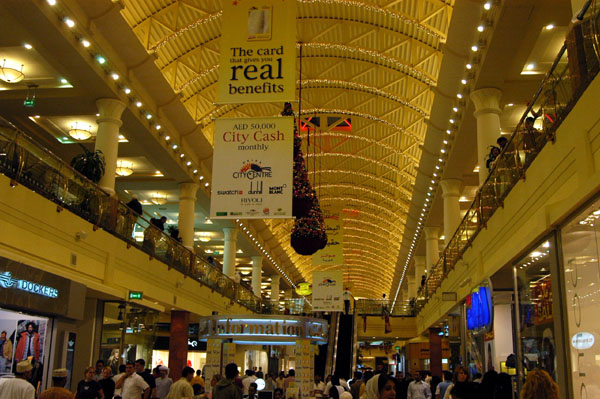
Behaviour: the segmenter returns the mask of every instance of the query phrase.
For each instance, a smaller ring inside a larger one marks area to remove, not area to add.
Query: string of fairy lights
[[[450,147],[450,142],[454,137],[454,133],[458,131],[466,104],[464,97],[468,95],[471,87],[476,80],[479,70],[478,66],[482,60],[482,50],[485,46],[486,38],[490,35],[497,16],[501,5],[501,1],[487,1],[482,6],[481,22],[476,27],[476,41],[471,47],[471,54],[464,66],[463,75],[460,80],[460,88],[456,95],[456,99],[452,107],[448,127],[446,131],[432,177],[429,182],[425,200],[418,219],[416,230],[413,236],[392,303],[392,312],[396,302],[405,276],[413,257],[423,230],[425,221],[430,211],[434,196],[437,191],[438,184],[443,174],[443,170]]]
[[[69,11],[57,0],[46,0],[46,2],[64,25],[73,36],[74,40],[85,50],[94,61],[94,67],[98,69],[108,77],[107,81],[111,82],[117,90],[127,99],[129,106],[137,110],[141,120],[145,122],[150,132],[154,132],[159,138],[162,138],[161,143],[166,149],[170,149],[173,157],[198,181],[204,181],[203,185],[203,189],[209,192],[209,188],[210,184],[201,172],[201,167],[181,148],[181,144],[176,143],[167,130],[160,121],[160,117],[151,111],[149,106],[145,104],[141,99],[141,95],[137,94],[129,81],[120,74],[114,63],[105,54],[96,43],[87,38],[83,28],[77,23],[75,17],[70,15]]]
[[[145,120],[150,131],[154,131],[162,139],[161,144],[172,151],[174,158],[186,167],[188,171],[200,181],[204,181],[205,177],[190,156],[185,153],[179,144],[177,144],[165,128],[161,125],[160,118],[147,108],[141,100],[141,96],[135,93],[132,85],[122,78],[114,64],[105,56],[98,45],[87,39],[82,29],[79,29],[75,19],[71,17],[65,7],[61,7],[58,0],[46,0],[47,4],[53,9],[59,20],[63,22],[76,40],[89,54],[95,61],[95,66],[105,73],[116,87],[127,99],[130,105],[138,109],[141,119]],[[274,258],[267,252],[265,246],[258,241],[255,233],[251,233],[247,226],[236,219],[237,224],[242,227],[252,242],[259,250],[290,284],[294,289],[296,286]],[[210,183],[206,180],[203,185],[204,189],[210,192]],[[213,15],[213,19],[219,16]]]

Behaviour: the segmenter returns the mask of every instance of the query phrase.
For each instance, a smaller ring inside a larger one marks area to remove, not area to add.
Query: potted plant
[[[71,160],[71,166],[94,183],[98,183],[104,174],[105,172],[105,161],[104,156],[101,150],[91,151],[84,146],[80,144],[84,151],[83,153],[76,156]]]

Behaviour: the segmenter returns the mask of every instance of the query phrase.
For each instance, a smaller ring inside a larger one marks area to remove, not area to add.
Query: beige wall
[[[373,340],[374,337],[387,340],[410,339],[417,335],[416,322],[415,317],[390,317],[390,321],[392,332],[386,334],[384,320],[379,316],[367,316],[366,331],[364,329],[364,322],[363,317],[359,317],[357,321],[357,332],[359,340]]]
[[[129,290],[144,291],[144,305],[169,312],[173,307],[200,315],[210,315],[213,310],[223,313],[243,314],[250,312],[244,307],[231,303],[230,299],[224,297],[173,269],[169,270],[166,265],[157,260],[150,260],[148,255],[133,247],[128,249],[125,242],[100,229],[94,232],[91,224],[66,210],[58,212],[56,205],[21,185],[11,189],[7,177],[0,175],[0,224],[2,228],[0,239],[0,255],[82,283],[92,290],[106,298],[125,299]],[[76,233],[82,231],[87,233],[86,239],[76,240]],[[76,265],[71,264],[72,255],[77,257]]]

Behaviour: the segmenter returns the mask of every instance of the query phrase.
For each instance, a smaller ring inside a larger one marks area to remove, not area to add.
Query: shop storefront
[[[0,375],[14,374],[17,363],[30,358],[34,366],[31,382],[37,389],[42,389],[48,385],[48,373],[57,363],[69,370],[69,383],[73,374],[73,347],[69,353],[68,346],[58,345],[57,341],[69,339],[70,334],[74,337],[77,333],[65,331],[60,327],[61,321],[83,318],[86,288],[80,284],[0,256],[0,302],[3,306],[0,310]]]
[[[560,239],[562,250],[562,292],[565,300],[560,301],[563,314],[561,320],[564,324],[563,345],[565,349],[565,360],[557,365],[566,364],[569,369],[567,373],[570,385],[568,386],[570,397],[579,399],[600,397],[600,369],[599,365],[600,353],[599,347],[600,321],[599,313],[600,293],[600,200],[596,201],[578,212],[561,228]]]

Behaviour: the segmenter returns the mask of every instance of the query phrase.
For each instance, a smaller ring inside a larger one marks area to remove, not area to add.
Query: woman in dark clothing
[[[513,383],[511,377],[506,373],[500,373],[497,378],[494,396],[494,399],[513,399]]]
[[[109,367],[105,367],[103,371],[103,379],[98,381],[101,387],[103,392],[106,399],[110,399],[114,396],[115,386],[115,382],[112,377],[112,369]]]
[[[94,380],[95,371],[95,367],[87,367],[84,374],[85,378],[78,383],[77,388],[75,399],[104,399],[104,395],[101,387],[99,383]]]

